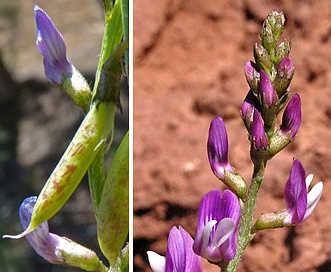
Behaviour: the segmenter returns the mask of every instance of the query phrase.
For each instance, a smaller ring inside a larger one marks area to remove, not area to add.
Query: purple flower
[[[284,112],[282,119],[282,123],[280,127],[280,135],[284,135],[290,132],[290,139],[292,140],[296,135],[300,126],[301,122],[302,115],[301,110],[301,102],[300,97],[298,94],[294,94],[290,101],[289,102]]]
[[[241,211],[238,199],[231,191],[225,190],[222,195],[221,190],[213,190],[206,194],[201,201],[199,208],[197,232],[193,247],[194,252],[212,262],[229,261],[235,257],[236,251],[236,237]]]
[[[252,143],[256,149],[260,149],[262,148],[266,149],[268,146],[268,142],[264,127],[262,118],[258,110],[254,109],[253,120],[251,131],[251,139]]]
[[[37,29],[37,38],[36,43],[39,50],[44,58],[44,68],[47,79],[61,89],[65,93],[71,97],[75,103],[83,108],[86,113],[89,109],[91,98],[91,92],[88,83],[78,70],[69,62],[66,56],[66,48],[63,37],[47,14],[40,8],[36,5],[34,9],[35,18]]]
[[[266,103],[268,107],[270,107],[277,104],[278,102],[278,96],[272,85],[271,81],[267,73],[263,70],[261,70],[260,73],[260,91],[262,98],[263,103]]]
[[[49,229],[47,221],[39,226],[36,230],[25,236],[31,246],[33,247],[38,254],[51,263],[62,263],[65,261],[56,247],[59,238],[55,235],[49,233]],[[25,229],[27,228],[30,222],[32,213],[37,197],[33,196],[25,199],[21,205],[19,210],[19,214],[22,227]]]
[[[154,252],[150,251],[147,252],[149,260],[151,267],[154,272],[189,272],[194,271],[198,272],[202,271],[201,261],[199,256],[194,253],[192,249],[193,241],[191,237],[183,228],[179,226],[179,228],[175,227],[172,228],[169,234],[168,242],[168,246],[167,250],[166,257],[164,257]]]
[[[294,160],[293,163],[290,174],[290,176],[285,186],[284,191],[284,196],[287,206],[287,210],[284,212],[288,214],[284,221],[287,224],[292,225],[296,225],[302,222],[308,218],[311,214],[315,208],[321,196],[323,188],[323,183],[319,182],[313,187],[308,194],[308,189],[313,179],[313,175],[311,174],[306,177],[305,169],[302,165],[299,160]]]
[[[40,8],[36,5],[34,9],[34,12],[37,30],[37,38],[36,43],[39,50],[44,58],[44,65],[45,73],[49,81],[52,83],[60,85],[61,84],[63,75],[67,77],[71,76],[73,72],[73,67],[71,63],[67,60],[66,53],[66,47],[62,36],[48,15]]]
[[[227,133],[222,117],[217,117],[212,120],[209,130],[209,135],[207,143],[207,148],[208,156],[211,168],[215,175],[221,179],[225,178],[224,177],[225,171],[233,172],[233,169],[228,160],[228,140]]]
[[[49,232],[49,229],[47,221],[25,236],[27,240],[37,253],[50,263],[59,264],[65,264],[81,268],[81,269],[89,271],[100,271],[105,268],[97,256],[94,252],[78,244],[71,240]],[[30,222],[32,213],[37,199],[37,197],[33,196],[24,200],[19,209],[19,214],[22,227],[26,229]]]

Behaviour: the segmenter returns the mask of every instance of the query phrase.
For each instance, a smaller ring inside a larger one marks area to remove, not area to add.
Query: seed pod
[[[124,244],[128,234],[129,221],[129,132],[127,132],[116,152],[111,164],[103,190],[99,206],[97,220],[98,239],[101,250],[107,258],[112,267],[114,265]]]
[[[24,232],[15,236],[6,235],[3,237],[17,239],[24,236],[32,231],[41,224],[52,217],[66,202],[75,190],[82,179],[92,161],[97,153],[101,143],[106,140],[107,136],[112,132],[116,107],[114,103],[96,101],[92,106],[58,164],[47,181],[39,195],[32,214],[31,222]]]

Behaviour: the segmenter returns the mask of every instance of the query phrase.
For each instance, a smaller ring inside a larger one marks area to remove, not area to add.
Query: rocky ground
[[[288,148],[276,156],[268,165],[264,183],[258,199],[256,215],[285,208],[285,203],[282,196],[284,185],[288,177],[293,157],[300,159],[308,173],[314,173],[314,184],[320,180],[324,182],[323,196],[314,213],[307,221],[297,227],[265,231],[258,233],[244,255],[238,271],[331,271],[331,223],[329,219],[331,210],[331,200],[327,195],[331,188],[330,146],[331,142],[330,122],[331,118],[331,54],[331,1],[303,1],[205,0],[168,0],[162,1],[140,0],[134,2],[134,200],[134,266],[136,272],[151,271],[146,259],[146,250],[152,250],[165,255],[168,232],[173,225],[181,225],[194,236],[197,218],[196,213],[200,199],[209,190],[224,187],[213,175],[209,167],[206,152],[207,133],[210,121],[216,116],[223,116],[228,131],[230,148],[230,161],[248,182],[252,171],[247,134],[239,115],[239,109],[248,89],[243,72],[246,61],[253,60],[252,47],[258,40],[258,35],[263,21],[270,10],[283,11],[286,17],[286,29],[282,37],[291,40],[292,48],[291,57],[296,68],[291,87],[292,94],[297,93],[301,96],[303,109],[303,121],[296,139]],[[205,271],[219,271],[208,263],[204,263]]]

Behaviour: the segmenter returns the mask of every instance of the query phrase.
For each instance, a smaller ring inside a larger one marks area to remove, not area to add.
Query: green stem
[[[254,171],[250,187],[248,193],[247,198],[243,200],[242,211],[242,215],[240,220],[238,233],[237,240],[237,253],[234,259],[230,261],[226,267],[222,267],[222,272],[228,272],[235,271],[238,264],[241,259],[245,249],[250,241],[254,238],[255,233],[252,233],[252,225],[257,196],[262,183],[266,164],[266,162],[263,162],[259,165],[254,165]]]

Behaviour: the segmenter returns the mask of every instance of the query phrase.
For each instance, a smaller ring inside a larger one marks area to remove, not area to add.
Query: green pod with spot
[[[31,232],[41,224],[55,215],[66,202],[78,186],[100,147],[102,142],[106,140],[109,135],[113,131],[116,106],[114,103],[106,102],[99,102],[95,101],[91,107],[61,159],[47,181],[39,195],[33,211],[31,221],[27,229],[22,233],[16,236],[11,236],[7,235],[3,237],[18,239]]]
[[[112,161],[110,167],[103,189],[98,211],[97,222],[98,242],[103,253],[107,258],[112,267],[118,260],[119,255],[128,235],[129,223],[129,132],[127,132],[118,148]]]

